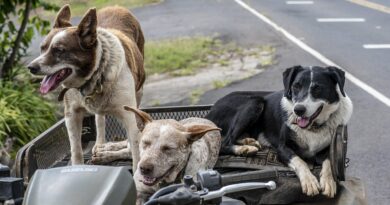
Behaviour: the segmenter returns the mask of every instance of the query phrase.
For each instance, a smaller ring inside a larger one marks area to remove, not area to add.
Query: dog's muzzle
[[[321,105],[316,111],[314,114],[309,117],[302,116],[305,114],[303,113],[302,115],[299,111],[297,112],[301,115],[296,114],[299,116],[296,119],[296,123],[300,128],[304,129],[310,126],[313,122],[320,114],[323,108],[323,105]],[[304,111],[306,112],[306,108],[303,106],[304,107]],[[294,111],[295,113],[295,109],[294,107]]]

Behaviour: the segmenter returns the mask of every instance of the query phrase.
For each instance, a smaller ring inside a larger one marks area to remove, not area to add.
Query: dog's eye
[[[301,89],[301,85],[299,83],[295,83],[294,85],[293,83],[293,90],[295,91],[299,91]]]
[[[65,49],[62,47],[52,47],[53,52],[57,53],[61,53],[64,52]]]
[[[172,148],[168,146],[165,145],[161,147],[161,150],[164,152],[170,151]]]
[[[311,88],[314,93],[320,93],[322,90],[320,86],[315,84],[311,87]]]

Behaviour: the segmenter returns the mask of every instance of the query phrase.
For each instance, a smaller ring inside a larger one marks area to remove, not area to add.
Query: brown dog
[[[190,118],[179,121],[171,119],[157,120],[153,120],[148,114],[137,109],[125,106],[126,110],[136,113],[143,121],[145,125],[142,131],[140,145],[140,153],[141,155],[137,170],[134,175],[138,194],[137,204],[141,204],[151,195],[161,187],[161,184],[170,184],[175,182],[175,180],[180,179],[185,175],[191,175],[195,178],[198,171],[213,168],[218,158],[221,141],[220,129],[213,123],[207,119],[197,118]]]
[[[144,38],[139,23],[127,9],[120,7],[108,7],[97,12],[94,8],[89,10],[82,19],[78,26],[72,26],[70,22],[71,15],[69,6],[65,5],[58,13],[53,28],[41,44],[41,55],[31,62],[28,67],[33,74],[45,75],[40,88],[41,94],[46,94],[61,85],[64,87],[65,120],[71,144],[72,164],[83,164],[83,156],[81,142],[82,120],[86,112],[96,114],[97,137],[96,144],[93,150],[94,154],[93,161],[98,162],[106,162],[121,158],[130,158],[130,144],[135,168],[139,157],[138,144],[138,131],[135,114],[123,111],[123,105],[128,104],[134,107],[138,107],[142,94],[142,88],[145,78],[143,63]],[[108,114],[116,117],[124,123],[128,137],[128,141],[105,146],[105,118]]]

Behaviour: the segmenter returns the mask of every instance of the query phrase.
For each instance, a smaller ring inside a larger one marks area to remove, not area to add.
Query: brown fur
[[[107,7],[102,9],[98,11],[97,16],[98,14],[98,26],[104,28],[109,28],[117,30],[123,33],[129,38],[135,42],[136,42],[141,53],[144,57],[144,37],[140,25],[137,20],[135,16],[133,15],[125,8],[117,6]]]
[[[127,62],[133,74],[136,85],[136,91],[140,90],[145,80],[145,74],[143,65],[144,49],[144,37],[142,31],[138,22],[134,16],[126,9],[122,7],[115,6],[113,7],[107,7],[100,10],[97,14],[98,22],[98,26],[100,27],[109,29],[111,32],[119,38],[125,50]],[[138,51],[135,47],[134,42],[138,46]]]
[[[121,32],[117,30],[111,29],[109,29],[109,31],[118,37],[121,42],[126,54],[126,60],[133,75],[135,83],[136,91],[139,91],[142,87],[145,80],[145,75],[143,61],[143,56],[137,48],[133,41],[130,40],[126,35]]]

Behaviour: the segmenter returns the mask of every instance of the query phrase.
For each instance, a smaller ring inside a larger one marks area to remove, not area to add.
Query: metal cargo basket
[[[20,149],[17,155],[15,165],[15,172],[17,177],[22,177],[27,184],[37,169],[46,169],[55,167],[66,166],[69,164],[70,156],[70,146],[64,120],[62,119],[46,131]],[[264,148],[258,152],[255,156],[248,157],[230,156],[220,156],[215,168],[222,173],[233,172],[241,172],[247,170],[253,170],[272,169],[277,170],[280,176],[291,176],[295,177],[295,173],[287,167],[284,166],[278,159],[276,151],[270,148]],[[200,105],[198,106],[190,106],[170,107],[148,108],[142,110],[150,114],[153,119],[174,119],[179,120],[191,117],[205,117],[208,113],[212,105]],[[347,140],[346,127],[339,126],[336,135],[333,137],[331,149],[331,159],[334,163],[334,175],[339,180],[344,180],[346,157],[345,159]],[[83,125],[82,142],[84,154],[84,162],[88,163],[91,158],[91,151],[94,144],[96,133],[94,116],[89,116],[84,119]],[[109,115],[106,119],[106,137],[107,141],[116,141],[125,139],[126,132],[118,121]],[[123,161],[116,161],[109,165],[118,166],[127,166],[131,167],[131,159]]]

